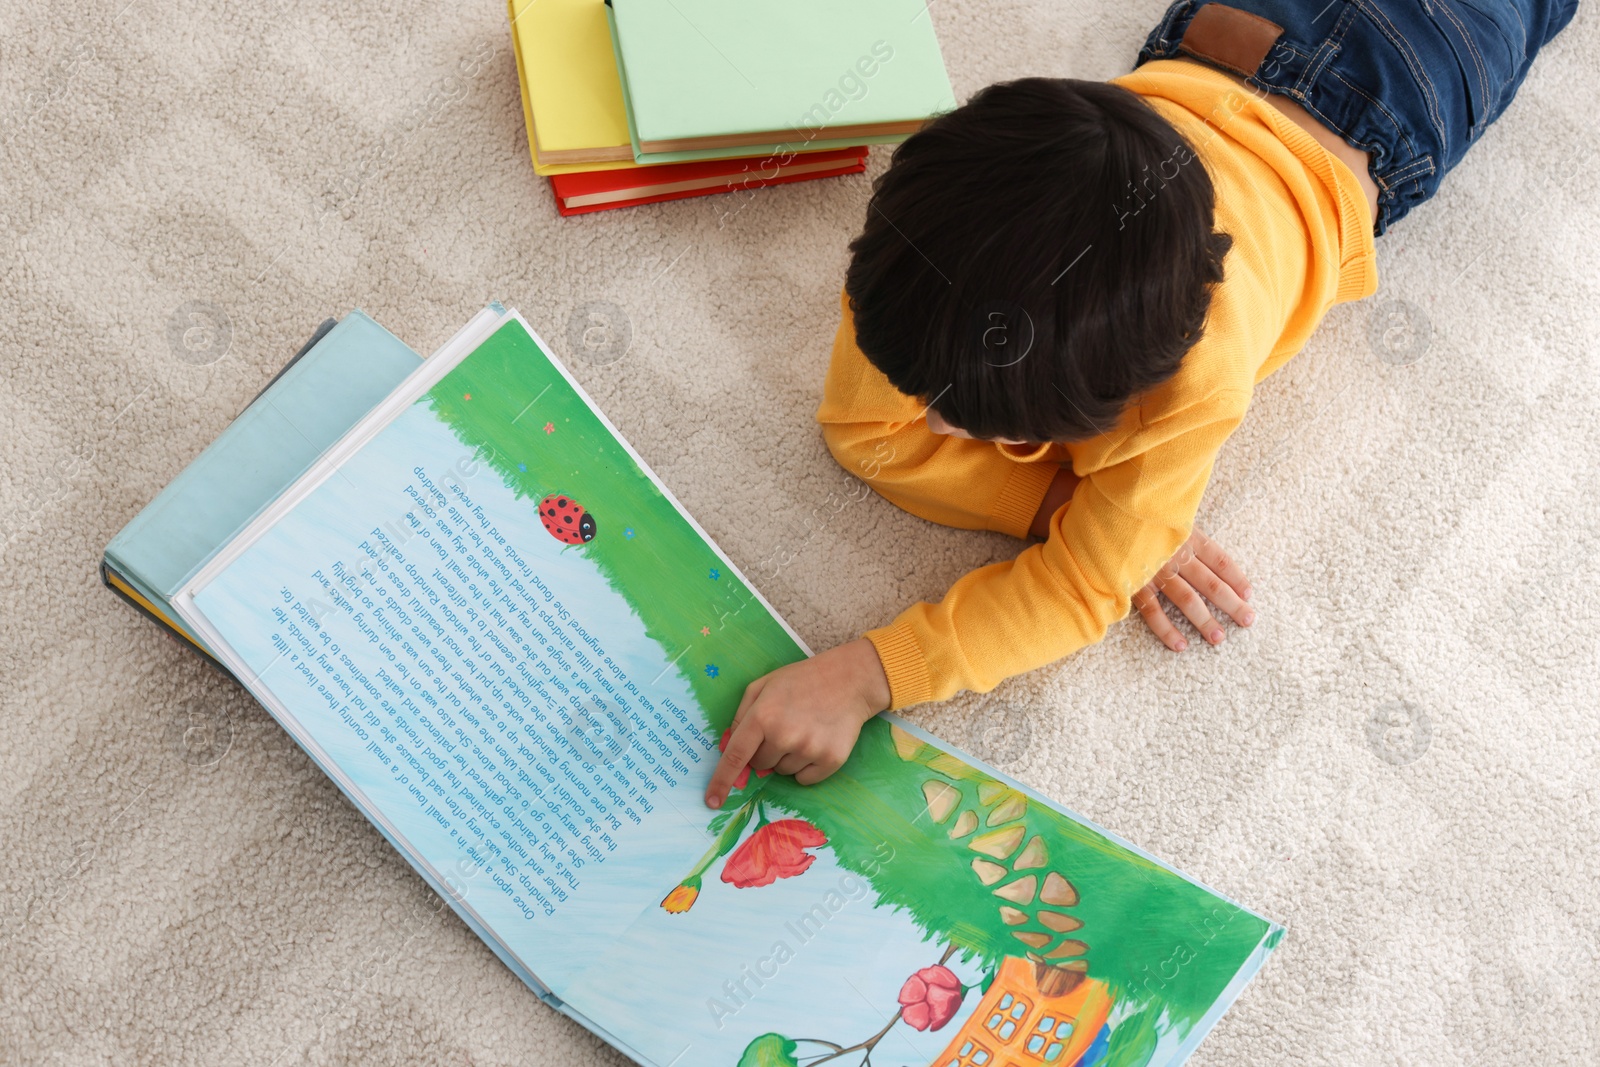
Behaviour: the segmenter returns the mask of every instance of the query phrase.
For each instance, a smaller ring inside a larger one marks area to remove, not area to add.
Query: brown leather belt
[[[1200,7],[1193,16],[1181,40],[1180,51],[1246,77],[1254,75],[1283,31],[1281,27],[1255,14],[1212,1]]]

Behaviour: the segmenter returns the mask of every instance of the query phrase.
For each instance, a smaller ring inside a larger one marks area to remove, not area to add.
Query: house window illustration
[[[1070,990],[1058,996],[1043,995],[1036,984],[1033,964],[1024,958],[1009,957],[1003,960],[995,979],[972,1014],[935,1063],[940,1067],[1031,1067],[1042,1063],[1054,1067],[1075,1067],[1105,1023],[1113,1003],[1104,983],[1087,977]]]
[[[940,1067],[985,1067],[994,1063],[992,1052],[981,1044],[968,1038],[962,1042],[954,1057],[941,1064]]]
[[[984,1023],[985,1027],[1003,1043],[1009,1042],[1016,1033],[1019,1025],[1030,1015],[1031,1005],[1029,1001],[1010,992],[1004,992]]]

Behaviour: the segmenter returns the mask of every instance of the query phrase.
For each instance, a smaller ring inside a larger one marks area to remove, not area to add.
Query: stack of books
[[[492,304],[425,360],[358,311],[320,330],[301,355],[106,551],[107,582],[235,677],[533,994],[645,1067],[787,1067],[834,1058],[926,1066],[1175,1067],[1187,1058],[1280,942],[1283,928],[908,722],[885,713],[864,724],[850,760],[826,781],[806,787],[783,773],[740,773],[721,811],[706,810],[702,796],[747,685],[808,653],[801,640],[709,538],[516,311]]]
[[[898,142],[956,104],[923,0],[817,0],[800,6],[717,0],[508,0],[530,148],[537,174],[549,177],[560,214],[566,215],[861,172],[869,144]]]

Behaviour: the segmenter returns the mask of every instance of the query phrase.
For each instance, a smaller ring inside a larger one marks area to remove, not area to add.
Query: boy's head
[[[846,283],[860,349],[896,388],[929,404],[932,412],[975,437],[1035,442],[1082,440],[1110,429],[1129,400],[1171,377],[1198,336],[1231,238],[1213,231],[1214,190],[1203,166],[1177,132],[1135,94],[1109,83],[1032,78],[991,86],[902,143],[874,190],[864,231],[854,242]]]

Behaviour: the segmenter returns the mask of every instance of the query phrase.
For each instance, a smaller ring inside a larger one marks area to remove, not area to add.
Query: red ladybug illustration
[[[582,544],[593,540],[597,531],[596,520],[579,503],[568,496],[552,493],[541,500],[539,506],[540,519],[545,528],[553,537],[567,544]]]

